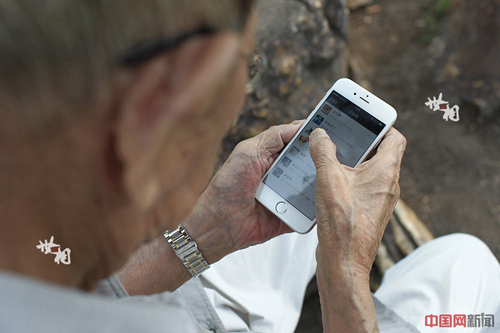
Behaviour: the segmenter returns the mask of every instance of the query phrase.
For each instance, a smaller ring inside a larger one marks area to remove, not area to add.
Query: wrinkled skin
[[[404,137],[396,129],[391,129],[383,140],[374,157],[355,168],[351,168],[340,164],[335,156],[336,147],[328,137],[315,135],[311,139],[311,155],[317,169],[317,220],[320,243],[327,243],[332,256],[346,264],[355,265],[365,273],[369,275],[376,253],[385,229],[399,197],[400,192],[399,183],[399,174],[402,157],[406,144]]]
[[[212,257],[212,261],[218,261],[228,250],[235,251],[256,244],[262,243],[280,234],[291,232],[291,229],[255,199],[255,193],[260,180],[299,128],[303,121],[297,121],[291,124],[275,126],[253,138],[244,141],[238,144],[228,159],[215,176],[201,196],[193,213],[183,225],[189,230],[193,230],[197,234],[211,235],[210,242],[204,244],[202,250],[204,254],[214,250],[220,254]],[[216,221],[209,229],[207,220]],[[216,250],[222,243],[229,248]]]

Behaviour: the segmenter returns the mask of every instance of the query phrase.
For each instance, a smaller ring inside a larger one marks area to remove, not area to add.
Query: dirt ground
[[[456,122],[444,120],[440,111],[434,112],[425,105],[429,98],[437,97],[448,88],[439,82],[439,67],[435,57],[440,38],[439,29],[429,27],[437,0],[394,1],[390,0],[377,0],[371,6],[351,11],[349,21],[349,54],[352,78],[394,106],[399,113],[395,127],[406,136],[408,143],[401,171],[401,196],[429,228],[436,237],[452,233],[463,232],[474,235],[486,242],[496,257],[500,257],[500,115],[496,114],[496,119],[483,119],[474,107],[463,102],[461,96],[443,95],[443,99],[460,106],[460,120]],[[313,291],[306,300],[303,316],[296,332],[321,332],[320,315],[317,295]]]
[[[500,124],[498,119],[482,119],[472,106],[463,103],[460,96],[444,95],[443,99],[460,106],[460,118],[459,122],[445,121],[442,117],[444,113],[439,111],[434,112],[425,105],[429,98],[436,97],[448,88],[439,84],[439,70],[434,58],[435,45],[439,45],[439,32],[433,41],[429,41],[429,28],[426,24],[436,4],[436,0],[401,1],[381,0],[374,6],[352,12],[350,18],[350,36],[349,47],[354,76],[376,94],[394,106],[398,112],[398,120],[395,127],[406,136],[408,143],[401,174],[401,197],[415,210],[417,214],[436,236],[459,232],[469,233],[477,236],[487,243],[495,255],[500,259]]]

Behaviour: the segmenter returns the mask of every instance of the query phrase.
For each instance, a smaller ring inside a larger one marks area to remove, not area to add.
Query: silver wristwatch
[[[173,249],[175,253],[193,277],[196,277],[205,271],[210,268],[210,266],[199,251],[196,242],[192,240],[183,226],[179,225],[176,229],[170,232],[166,230],[164,236]]]

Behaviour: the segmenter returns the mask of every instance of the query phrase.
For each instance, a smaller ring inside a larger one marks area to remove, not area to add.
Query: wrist
[[[194,278],[210,268],[210,266],[205,259],[199,250],[197,243],[195,242],[187,232],[182,224],[173,230],[164,232],[164,236],[167,241],[177,256],[191,275]]]
[[[353,241],[343,242],[340,240],[333,240],[327,243],[324,239],[320,238],[316,253],[316,258],[319,268],[323,270],[328,270],[330,275],[333,275],[337,278],[345,278],[350,277],[358,283],[368,283],[374,258],[372,260],[370,255],[362,254],[358,254],[360,251],[360,246],[356,245]],[[346,245],[341,245],[341,243],[348,244]]]
[[[227,237],[228,234],[224,217],[220,216],[220,212],[213,212],[214,205],[204,204],[198,204],[195,210],[187,220],[182,223],[185,228],[193,240],[198,244],[198,248],[208,263],[212,264],[218,261],[227,255],[235,251],[233,248],[233,243],[230,238]]]
[[[343,258],[339,259],[331,258],[333,257],[323,259],[321,256],[317,256],[317,268],[316,273],[318,280],[321,280],[331,293],[340,294],[347,291],[350,293],[343,296],[350,296],[358,294],[370,294],[370,286],[369,282],[370,278],[370,272],[363,267],[360,266]]]

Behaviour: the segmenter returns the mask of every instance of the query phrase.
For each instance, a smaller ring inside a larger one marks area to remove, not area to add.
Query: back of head
[[[120,56],[128,50],[143,43],[175,36],[201,26],[206,26],[215,29],[241,29],[253,1],[243,0],[145,0],[141,1],[121,0],[103,0],[87,1],[65,0],[10,0],[0,2],[0,112],[14,112],[32,129],[43,133],[47,124],[72,119],[77,112],[88,111],[99,98],[109,92],[112,82],[113,73],[121,69]]]
[[[159,232],[167,223],[150,223],[152,212],[165,193],[174,195],[167,201],[173,222],[184,218],[210,173],[203,170],[193,183],[188,176],[194,171],[193,157],[203,156],[208,167],[216,152],[215,147],[222,139],[220,130],[200,117],[195,117],[198,127],[180,118],[213,112],[214,105],[207,102],[206,109],[198,107],[206,100],[222,100],[227,76],[235,66],[229,59],[239,64],[238,78],[242,88],[239,97],[217,105],[211,124],[224,117],[227,128],[232,121],[226,114],[229,108],[235,118],[238,106],[243,99],[246,68],[236,50],[242,41],[250,42],[247,19],[252,11],[252,0],[6,0],[0,2],[0,191],[0,224],[4,232],[0,236],[0,270],[8,270],[54,282],[89,289],[96,281],[117,269],[140,244]],[[34,249],[39,240],[52,235],[61,246],[71,246],[72,255],[79,258],[70,267],[54,266],[50,255],[40,260],[40,253]],[[198,31],[218,32],[197,38],[150,54],[137,64],[125,63],[124,57],[144,49],[144,45],[158,45]],[[198,128],[207,129],[197,140],[185,140],[177,134],[178,124],[185,124],[184,135],[193,135]],[[191,104],[178,101],[192,92],[191,88],[199,90],[198,99],[190,98]],[[143,122],[135,119],[152,114],[158,117]],[[190,179],[186,187],[179,179]],[[190,79],[180,85],[183,75]],[[194,146],[196,154],[187,154]],[[153,198],[144,205],[144,197]],[[175,166],[166,157],[176,160]],[[244,33],[225,33],[230,30]]]

